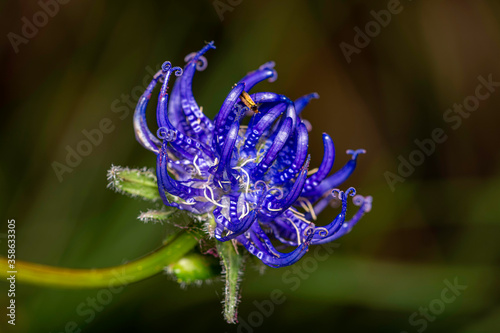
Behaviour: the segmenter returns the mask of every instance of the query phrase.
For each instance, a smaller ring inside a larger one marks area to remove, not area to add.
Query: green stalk
[[[121,265],[107,268],[89,269],[75,269],[56,267],[32,263],[16,260],[15,267],[15,276],[17,281],[36,285],[63,288],[93,288],[112,287],[124,285],[146,279],[163,271],[165,267],[177,261],[197,245],[197,241],[194,235],[190,234],[185,231],[182,231],[167,240],[159,249],[137,260]],[[8,273],[9,269],[7,258],[0,257],[0,267],[4,267],[0,272],[0,278],[4,280],[14,273]]]
[[[235,247],[231,241],[226,242],[217,242],[217,250],[220,257],[221,257],[224,268],[225,276],[225,289],[224,296],[225,294],[224,307],[224,316],[227,323],[233,324],[237,323],[237,307],[239,300],[239,286],[241,270],[243,265],[243,257],[237,253]]]

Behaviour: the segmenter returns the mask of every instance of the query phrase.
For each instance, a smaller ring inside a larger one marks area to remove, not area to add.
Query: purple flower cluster
[[[209,119],[198,105],[192,93],[192,82],[195,72],[206,68],[207,62],[203,54],[214,46],[212,41],[198,52],[187,55],[184,69],[171,66],[170,62],[165,62],[140,99],[134,115],[134,125],[137,141],[157,155],[157,180],[160,195],[165,205],[198,214],[213,214],[216,227],[212,229],[213,236],[220,242],[236,240],[269,267],[282,267],[295,263],[307,252],[309,245],[330,242],[349,232],[362,216],[371,209],[372,198],[356,195],[354,187],[342,192],[336,188],[348,178],[355,169],[357,156],[365,150],[346,151],[352,157],[341,169],[329,176],[334,163],[335,151],[333,142],[328,134],[323,134],[324,156],[320,166],[309,171],[308,140],[309,123],[301,118],[301,112],[311,99],[320,97],[315,93],[304,96],[294,101],[283,95],[270,92],[248,93],[256,84],[265,80],[274,81],[277,77],[272,61],[249,73],[231,89],[214,120]],[[156,137],[148,128],[146,121],[146,108],[157,81],[163,81],[159,95],[156,116],[159,129]],[[316,226],[314,222],[318,214],[333,201],[340,201],[341,211],[327,226]],[[353,202],[360,209],[346,222],[347,198],[354,195]],[[169,101],[168,84],[172,73],[179,78],[175,81]],[[276,248],[295,247],[292,251],[281,252]],[[272,240],[280,242],[280,246],[274,246]]]

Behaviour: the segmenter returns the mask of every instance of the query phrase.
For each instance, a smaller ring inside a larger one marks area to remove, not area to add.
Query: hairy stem
[[[239,285],[240,275],[243,264],[243,260],[242,256],[238,254],[232,242],[228,241],[226,242],[217,242],[217,248],[219,256],[221,257],[224,268],[225,276],[225,286],[224,315],[226,322],[232,324],[237,323],[237,307],[239,300]]]

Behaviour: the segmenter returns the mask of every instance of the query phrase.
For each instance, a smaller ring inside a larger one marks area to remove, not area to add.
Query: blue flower
[[[323,134],[324,156],[318,169],[309,170],[308,141],[309,122],[302,120],[301,112],[308,103],[319,96],[313,93],[292,101],[286,96],[270,92],[248,93],[256,84],[265,80],[274,81],[278,76],[271,61],[247,75],[232,87],[214,120],[209,119],[198,105],[192,93],[192,82],[195,72],[206,67],[205,51],[215,48],[212,41],[198,52],[187,55],[184,69],[171,66],[170,62],[164,63],[139,100],[134,116],[134,126],[137,140],[145,147],[157,155],[157,166],[156,170],[159,192],[164,204],[196,214],[213,214],[215,226],[210,233],[220,242],[235,240],[269,267],[282,267],[296,263],[307,251],[309,246],[332,241],[349,232],[362,216],[371,209],[371,197],[355,196],[355,188],[350,188],[344,192],[337,189],[354,171],[358,155],[365,150],[347,150],[351,158],[341,169],[329,176],[334,163],[335,151],[332,139],[328,134]],[[156,137],[147,127],[145,111],[153,90],[158,81],[162,81],[156,116],[159,129]],[[341,201],[341,211],[327,226],[316,226],[314,222],[318,214],[333,201]],[[346,221],[347,198],[354,195],[353,203],[360,207],[352,218]],[[296,249],[284,253],[279,251],[273,244],[273,239]],[[175,82],[169,101],[168,84],[172,74],[179,77]]]

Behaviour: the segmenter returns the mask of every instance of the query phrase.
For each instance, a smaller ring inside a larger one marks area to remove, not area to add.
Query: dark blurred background
[[[215,40],[217,49],[208,52],[208,69],[195,75],[194,94],[206,113],[213,116],[233,84],[245,74],[272,59],[280,76],[276,82],[263,84],[254,90],[275,91],[293,98],[316,91],[322,98],[312,102],[303,115],[313,124],[310,140],[313,167],[322,163],[322,132],[330,133],[337,147],[336,170],[348,160],[345,149],[365,148],[369,153],[360,157],[357,170],[344,187],[355,186],[360,194],[374,196],[373,209],[350,234],[338,240],[339,247],[293,290],[282,279],[288,268],[267,270],[264,276],[248,266],[242,282],[241,319],[254,322],[255,302],[265,301],[276,287],[287,297],[259,327],[229,326],[222,320],[222,283],[182,289],[172,280],[162,275],[126,287],[88,323],[75,309],[89,297],[96,297],[97,290],[61,290],[18,284],[16,327],[7,326],[5,316],[0,324],[6,332],[64,332],[66,323],[74,321],[83,332],[147,332],[180,331],[259,332],[263,331],[412,332],[497,332],[500,326],[500,284],[498,276],[500,222],[499,121],[500,88],[481,101],[474,112],[447,122],[442,118],[453,105],[472,101],[481,76],[500,82],[500,2],[491,0],[402,1],[388,23],[378,31],[373,23],[370,40],[354,51],[356,26],[365,32],[365,25],[375,18],[370,12],[385,10],[396,1],[217,1],[66,1],[52,16],[39,14],[44,6],[35,1],[5,1],[0,4],[3,41],[1,46],[2,74],[0,100],[2,109],[0,182],[1,232],[7,232],[7,219],[16,218],[18,259],[57,266],[87,268],[113,266],[139,257],[161,245],[165,226],[140,223],[135,217],[152,205],[107,191],[106,171],[112,164],[136,167],[155,166],[155,156],[136,143],[132,127],[132,108],[120,99],[129,97],[134,103],[149,69],[167,60],[181,66],[185,55],[201,48],[205,41]],[[52,167],[53,161],[64,163],[67,146],[74,148],[84,138],[82,131],[96,129],[103,118],[111,119],[114,130],[60,181]],[[442,128],[447,139],[429,156],[419,155],[415,140],[428,139],[435,128]],[[401,158],[407,159],[425,156],[415,170],[396,179]],[[466,286],[451,303],[442,303],[446,281]],[[326,225],[333,214],[321,214],[319,223]],[[350,45],[349,63],[339,45]],[[26,21],[41,25],[36,30],[24,28]],[[7,304],[7,292],[0,292],[0,304]],[[418,311],[432,306],[427,318]]]

